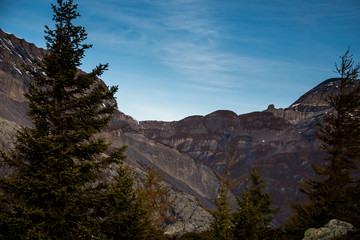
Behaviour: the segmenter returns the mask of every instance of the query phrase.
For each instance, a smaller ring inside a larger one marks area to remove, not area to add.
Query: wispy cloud
[[[115,7],[111,4],[107,7],[102,7],[103,11],[96,13],[101,14],[110,21],[117,21],[119,26],[127,26],[122,29],[110,31],[107,29],[98,33],[98,39],[108,44],[116,45],[130,51],[134,51],[134,54],[143,54],[154,57],[161,63],[170,67],[181,76],[185,81],[192,82],[201,83],[210,87],[228,86],[232,84],[233,78],[233,74],[244,62],[240,62],[231,54],[220,51],[218,35],[219,27],[209,17],[210,14],[201,1],[152,1],[152,7],[147,10],[139,10],[135,8],[130,8],[122,6]]]
[[[169,67],[179,74],[189,86],[193,83],[204,85],[202,89],[210,89],[214,87],[221,87],[225,88],[232,87],[240,80],[250,75],[261,77],[262,73],[276,64],[280,67],[283,63],[278,61],[252,57],[239,53],[234,53],[224,47],[223,38],[227,36],[223,31],[223,23],[217,22],[217,19],[213,17],[214,9],[207,7],[206,1],[194,0],[172,0],[168,1],[140,1],[139,5],[148,3],[149,7],[125,6],[108,1],[95,3],[103,5],[91,9],[100,9],[97,13],[109,21],[115,22],[119,29],[106,29],[106,23],[103,29],[99,28],[97,35],[99,41],[121,48],[125,51],[131,51],[137,55],[146,55],[152,57],[162,64]],[[247,36],[240,39],[238,35],[236,41],[251,42],[255,40]]]
[[[282,0],[266,1],[232,1],[226,2],[207,0],[152,0],[124,1],[106,0],[102,1],[88,0],[86,12],[89,18],[95,16],[102,21],[89,21],[91,29],[91,35],[97,44],[110,45],[119,56],[147,60],[138,62],[151,65],[172,73],[160,80],[155,78],[157,86],[151,86],[151,92],[161,87],[164,92],[172,87],[171,93],[175,95],[173,90],[178,88],[193,94],[201,93],[214,96],[237,95],[245,93],[266,92],[271,88],[290,89],[302,88],[306,90],[312,83],[305,87],[301,84],[305,78],[318,80],[325,76],[326,65],[316,65],[317,69],[313,69],[311,54],[322,49],[321,54],[326,54],[328,49],[322,38],[319,42],[313,41],[313,34],[317,35],[318,25],[325,26],[327,21],[334,18],[342,19],[355,17],[354,10],[342,8],[343,12],[336,13],[334,5],[327,5],[327,1],[314,2],[309,0],[304,5],[301,0],[289,1]],[[156,112],[173,112],[165,106],[157,107],[148,103],[142,106],[132,106],[138,110]],[[171,82],[166,90],[162,85],[161,80]],[[139,66],[139,72],[145,70],[149,66]],[[156,78],[160,76],[154,75],[148,77]],[[172,95],[162,99],[174,98]],[[305,56],[306,61],[299,59]],[[152,80],[145,77],[146,81]]]

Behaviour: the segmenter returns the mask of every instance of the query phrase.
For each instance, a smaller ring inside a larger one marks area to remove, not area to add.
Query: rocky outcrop
[[[168,224],[165,230],[166,235],[175,236],[181,235],[187,232],[201,232],[206,231],[209,227],[209,223],[212,218],[211,214],[207,211],[206,211],[200,206],[195,198],[189,195],[181,194],[174,192],[169,192],[168,197],[168,201],[173,203],[169,211],[169,215],[175,217],[176,221],[171,222],[171,218],[168,220]]]
[[[305,232],[303,240],[326,240],[339,239],[344,236],[348,233],[353,231],[355,230],[352,224],[342,221],[334,219],[328,222],[324,227],[318,228],[311,228],[309,229]]]

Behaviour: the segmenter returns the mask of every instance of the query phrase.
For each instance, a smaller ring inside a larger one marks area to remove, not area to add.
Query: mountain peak
[[[228,118],[237,118],[238,116],[235,112],[228,110],[219,110],[215,111],[205,116],[205,118],[213,117]]]
[[[298,100],[293,103],[290,107],[293,107],[300,104],[304,105],[321,106],[328,105],[326,101],[327,96],[336,91],[336,89],[339,84],[341,79],[339,78],[331,78],[329,79],[324,81],[301,96]]]
[[[291,105],[287,108],[276,109],[273,105],[269,105],[268,109],[264,112],[272,112],[275,116],[286,119],[288,121],[293,124],[298,124],[304,121],[312,121],[312,119],[318,118],[327,112],[331,108],[326,100],[329,95],[337,91],[337,88],[340,83],[341,78],[331,78],[322,82],[304,94],[297,100]]]

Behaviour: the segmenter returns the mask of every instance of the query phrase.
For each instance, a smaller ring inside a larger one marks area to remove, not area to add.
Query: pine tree
[[[261,180],[261,176],[258,172],[258,167],[256,166],[250,176],[250,180],[242,195],[242,199],[236,198],[239,206],[232,218],[233,225],[234,239],[253,240],[258,240],[273,239],[274,230],[269,225],[279,210],[279,209],[272,208],[273,201],[271,199],[271,194],[263,192],[265,185],[265,181]]]
[[[231,206],[230,191],[236,186],[237,182],[236,180],[231,180],[230,172],[233,161],[237,155],[232,155],[234,156],[228,158],[227,163],[227,169],[225,178],[219,175],[221,181],[221,185],[218,196],[213,199],[217,208],[215,211],[210,211],[211,215],[212,215],[213,219],[210,224],[210,230],[213,234],[213,239],[217,239],[228,240],[233,239],[232,233],[230,229],[232,225],[231,218],[232,217],[231,210],[232,212]]]
[[[52,5],[55,29],[53,30],[46,26],[46,37],[49,54],[45,56],[42,61],[37,63],[37,69],[25,68],[34,77],[26,96],[29,101],[29,114],[33,123],[33,128],[24,128],[18,132],[15,149],[9,156],[1,152],[0,159],[13,168],[14,172],[8,176],[0,178],[0,239],[114,239],[107,226],[125,222],[128,227],[121,225],[121,231],[140,232],[143,220],[141,207],[134,194],[132,182],[127,170],[122,167],[124,148],[116,149],[109,155],[104,154],[109,145],[104,139],[93,137],[109,123],[116,106],[114,95],[118,87],[108,88],[97,79],[108,66],[100,64],[88,75],[78,70],[85,51],[92,46],[83,43],[87,37],[84,27],[73,25],[74,20],[78,17],[77,6],[72,0],[65,1],[57,0],[57,5]],[[105,168],[120,165],[117,171],[118,175],[111,184],[104,184],[102,174]],[[100,207],[103,203],[102,198],[109,208]],[[125,220],[117,217],[126,215]]]
[[[228,239],[232,239],[231,232],[230,233],[231,221],[231,202],[228,198],[229,192],[228,184],[227,186],[226,183],[222,183],[222,185],[220,189],[219,188],[219,193],[218,197],[214,198],[214,201],[217,208],[216,211],[212,211],[211,213],[213,217],[213,219],[210,225],[210,227],[213,233],[214,233],[215,239],[222,239],[226,240]]]
[[[151,225],[150,220],[147,216],[147,211],[143,203],[142,197],[138,195],[134,186],[134,178],[132,173],[128,166],[123,163],[118,166],[117,173],[114,178],[114,179],[106,189],[106,191],[102,191],[99,195],[99,201],[96,205],[95,212],[96,216],[100,216],[103,220],[101,223],[101,239],[117,239],[140,240],[145,239],[149,236],[148,229],[151,229]]]
[[[151,221],[152,225],[158,229],[162,229],[164,225],[164,222],[167,218],[167,211],[171,205],[174,201],[168,202],[166,198],[166,194],[170,189],[162,183],[163,181],[160,170],[155,169],[155,165],[153,162],[152,166],[147,168],[143,186],[139,190],[143,196],[144,206],[147,210],[148,216]]]
[[[167,239],[166,235],[164,234],[165,222],[168,218],[168,211],[171,205],[175,201],[168,201],[166,195],[169,190],[167,186],[163,184],[163,179],[161,175],[161,171],[156,169],[154,162],[151,167],[147,167],[145,172],[145,176],[142,180],[142,185],[138,187],[139,195],[142,201],[143,206],[146,211],[146,217],[150,222],[146,230],[146,239],[150,239],[159,240]]]
[[[319,227],[324,225],[330,220],[334,218],[352,222],[359,218],[359,188],[355,186],[359,179],[354,179],[352,174],[359,169],[360,143],[360,88],[358,79],[359,75],[360,65],[354,66],[353,58],[348,49],[345,54],[341,57],[341,66],[336,65],[336,72],[340,74],[341,78],[338,91],[327,98],[327,102],[334,110],[325,116],[318,124],[318,129],[315,133],[318,139],[322,142],[321,147],[329,156],[324,159],[324,164],[320,165],[312,165],[313,170],[319,177],[315,179],[308,178],[303,182],[300,191],[306,195],[307,200],[304,204],[294,203],[290,204],[295,212],[286,224],[286,231],[290,234],[295,236],[301,238],[305,230],[310,227]]]

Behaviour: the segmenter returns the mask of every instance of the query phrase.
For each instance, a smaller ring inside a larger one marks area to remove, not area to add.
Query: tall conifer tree
[[[174,201],[167,201],[166,197],[166,193],[169,192],[169,187],[163,184],[163,179],[161,175],[161,170],[155,168],[155,163],[152,163],[152,166],[146,168],[146,175],[143,181],[143,186],[138,189],[143,196],[144,200],[144,206],[147,210],[149,218],[154,226],[159,229],[163,229],[165,220],[169,217],[167,215],[169,209],[171,205]]]
[[[24,128],[18,132],[15,150],[9,157],[1,151],[0,158],[14,169],[14,173],[0,179],[0,239],[111,239],[111,233],[103,230],[113,217],[127,215],[123,212],[133,209],[132,204],[137,204],[134,194],[131,190],[132,184],[128,177],[124,177],[129,171],[120,167],[112,185],[101,183],[103,170],[107,167],[121,165],[125,148],[116,149],[108,156],[103,155],[109,146],[104,139],[94,138],[94,134],[98,133],[109,122],[116,107],[114,95],[118,87],[108,88],[97,79],[107,68],[107,64],[100,64],[88,75],[78,70],[85,51],[92,46],[84,43],[87,37],[84,27],[73,25],[74,20],[79,16],[76,4],[71,0],[57,0],[57,5],[52,5],[55,29],[45,28],[48,53],[35,69],[25,68],[34,78],[26,95],[30,108],[29,114],[33,123],[33,128]],[[100,209],[101,199],[105,199],[107,203],[114,201],[128,207],[123,209],[119,208]],[[120,188],[127,188],[129,196],[121,200],[115,193]],[[138,217],[140,223],[143,217]]]
[[[249,183],[242,195],[242,199],[236,198],[239,206],[233,215],[232,219],[233,225],[234,239],[247,240],[257,240],[274,239],[274,230],[269,225],[280,209],[272,208],[273,201],[271,199],[271,194],[263,192],[265,185],[265,181],[261,180],[261,176],[258,172],[258,168],[257,165],[251,174]]]
[[[337,88],[338,91],[327,98],[327,102],[334,110],[325,116],[318,124],[318,130],[314,133],[322,143],[321,148],[329,155],[324,160],[324,165],[312,165],[315,172],[320,178],[315,179],[307,178],[303,183],[300,191],[306,195],[307,200],[304,204],[292,203],[291,205],[294,210],[294,214],[286,224],[286,231],[296,238],[301,238],[305,230],[310,227],[319,227],[324,225],[330,220],[334,218],[352,222],[359,218],[359,188],[355,185],[359,183],[359,179],[353,179],[355,171],[359,171],[360,141],[360,94],[359,77],[360,65],[354,66],[354,61],[348,50],[341,58],[341,64],[336,66],[336,71],[341,77],[340,84]]]
[[[236,156],[236,153],[231,157],[229,156],[227,160],[227,169],[225,178],[219,175],[221,181],[221,185],[219,189],[219,193],[218,196],[214,197],[214,202],[216,206],[216,210],[210,212],[213,218],[210,224],[210,231],[212,235],[212,239],[216,239],[229,240],[233,239],[233,235],[231,230],[232,222],[231,223],[232,214],[230,192],[235,187],[238,182],[237,180],[231,180],[230,171],[234,160]]]
[[[100,225],[101,237],[100,239],[119,239],[130,240],[157,239],[152,237],[153,232],[154,234],[153,228],[147,215],[147,210],[144,205],[142,197],[137,194],[134,185],[134,178],[128,166],[124,164],[119,164],[117,171],[117,175],[114,176],[114,180],[107,187],[106,191],[101,191],[97,197],[99,201],[94,210],[95,215],[101,217]]]

